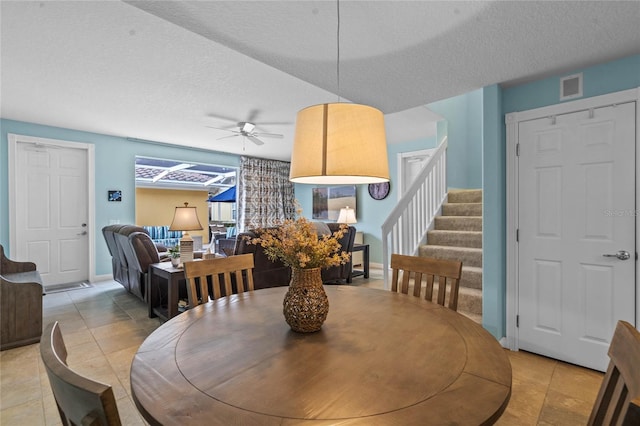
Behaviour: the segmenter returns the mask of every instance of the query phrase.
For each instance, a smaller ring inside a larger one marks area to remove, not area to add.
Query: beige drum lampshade
[[[298,113],[291,162],[290,180],[297,183],[334,184],[361,184],[387,182],[389,177],[386,140],[383,114],[379,109],[364,105],[347,103],[331,103],[307,107]]]

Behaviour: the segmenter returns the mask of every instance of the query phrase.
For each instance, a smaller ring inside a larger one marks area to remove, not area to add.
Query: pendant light
[[[318,184],[362,184],[387,182],[389,178],[387,148],[383,115],[381,111],[371,106],[349,103],[338,102],[310,106],[298,112],[291,161],[290,180],[295,183]],[[340,91],[340,4],[337,0],[337,70],[338,96]]]

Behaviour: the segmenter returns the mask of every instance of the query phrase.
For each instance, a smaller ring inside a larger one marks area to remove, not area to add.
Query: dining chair
[[[43,333],[40,345],[41,357],[45,367],[61,419],[63,425],[116,426],[122,425],[113,392],[111,386],[95,381],[78,374],[69,368],[66,362],[67,352],[59,325],[57,321],[48,325]]]
[[[208,259],[184,263],[185,277],[187,284],[188,303],[190,309],[202,303],[207,303],[210,295],[209,290],[209,281],[212,285],[212,299],[217,299],[223,296],[234,294],[232,283],[232,273],[235,280],[236,293],[241,293],[254,290],[253,274],[254,262],[253,254],[246,254],[220,258]],[[222,294],[222,287],[224,284],[224,294]]]
[[[588,426],[613,425],[638,425],[640,420],[640,412],[638,408],[640,404],[640,332],[627,322],[623,321],[618,321],[608,352],[610,361],[588,422]]]
[[[636,397],[634,400],[629,403],[628,409],[623,426],[640,425],[640,397]]]
[[[432,301],[433,295],[435,277],[437,277],[438,286],[437,297],[437,303],[452,310],[457,311],[459,284],[462,268],[462,262],[458,261],[431,258],[419,256],[412,256],[396,254],[392,254],[391,258],[392,278],[392,291],[408,294],[410,279],[413,275],[414,281],[413,295],[417,297],[421,297],[423,277],[424,275],[426,283],[424,297],[425,300]],[[449,292],[448,305],[445,305],[447,283],[450,288]],[[401,283],[399,283],[400,274],[402,277]]]

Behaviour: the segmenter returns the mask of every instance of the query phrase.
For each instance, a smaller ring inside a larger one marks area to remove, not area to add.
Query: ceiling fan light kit
[[[331,103],[311,106],[298,112],[291,161],[290,180],[296,183],[319,184],[361,184],[385,182],[389,180],[386,139],[383,113],[379,110],[370,106],[348,103]]]
[[[242,123],[238,123],[241,128],[241,132],[247,133],[251,133],[254,131],[255,127],[256,126],[252,123],[248,122],[244,122]]]

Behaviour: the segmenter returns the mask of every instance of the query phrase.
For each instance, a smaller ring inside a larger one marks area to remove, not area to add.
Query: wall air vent
[[[583,96],[583,74],[579,73],[560,78],[560,101],[578,98]]]

